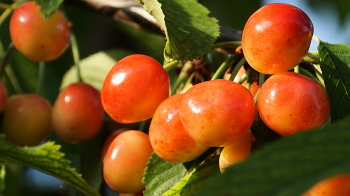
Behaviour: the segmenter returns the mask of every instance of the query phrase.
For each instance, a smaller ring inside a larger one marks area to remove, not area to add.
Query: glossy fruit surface
[[[63,14],[58,10],[54,12],[48,20],[44,18],[39,10],[41,6],[36,5],[34,1],[28,1],[20,6],[14,11],[10,20],[10,25],[9,27],[11,39],[16,49],[29,59],[33,61],[50,61],[55,59],[63,53],[68,46],[70,41],[70,30],[67,22]]]
[[[350,194],[350,175],[349,173],[345,173],[343,174],[339,174],[324,180],[320,182],[315,185],[308,191],[301,196],[349,196]]]
[[[102,103],[107,114],[116,121],[122,123],[130,123],[139,122],[151,118],[159,104],[169,96],[169,89],[170,83],[169,76],[160,63],[159,63],[154,59],[145,55],[135,54],[126,57],[117,62],[107,75],[104,81],[101,93]]]
[[[7,90],[3,82],[1,80],[0,83],[0,112],[2,112],[3,111],[6,104],[7,96]]]
[[[48,135],[50,131],[51,110],[51,106],[47,100],[41,96],[37,94],[18,94],[9,97],[7,101],[4,109],[3,126],[3,131],[6,135],[6,138],[15,144],[22,146],[35,146],[39,144],[45,140]]]
[[[180,110],[180,117],[185,129],[194,140],[204,145],[212,147],[222,147],[232,143],[244,135],[248,131],[254,120],[255,110],[254,100],[250,92],[246,88],[241,85],[231,81],[222,79],[218,79],[200,83],[195,85],[186,92],[183,98]]]
[[[115,138],[116,137],[121,133],[128,130],[128,129],[121,128],[121,129],[116,130],[109,135],[104,142],[102,148],[102,162],[104,158],[110,145]]]
[[[305,12],[292,5],[283,3],[271,3],[262,7],[252,14],[244,26],[242,37],[242,48],[247,61],[254,69],[262,73],[269,74],[273,74],[289,70],[296,66],[309,49],[314,30],[312,22]]]
[[[88,84],[80,82],[69,85],[63,89],[59,94],[53,106],[52,111],[52,125],[54,130],[58,137],[65,141],[74,143],[88,140],[95,136],[99,131],[102,125],[103,121],[103,108],[101,102],[100,94],[95,88]]]
[[[149,135],[152,146],[154,151],[158,156],[167,161],[172,162],[185,162],[192,161],[206,151],[209,147],[200,144],[191,138],[187,132],[184,128],[181,121],[179,114],[181,103],[184,94],[177,94],[168,98],[160,104],[155,113],[152,119],[149,130]]]
[[[255,137],[253,135],[251,131],[248,131],[240,139],[229,145],[224,147],[220,153],[219,162],[220,172],[224,172],[225,168],[231,165],[238,163],[242,161],[251,154],[251,147],[252,141],[255,141]]]
[[[153,152],[148,135],[140,131],[133,130],[129,130],[119,134],[112,142],[110,146],[107,151],[106,155],[103,161],[103,173],[104,179],[108,186],[112,189],[117,192],[124,193],[136,193],[144,190],[145,188],[142,182],[143,174],[145,168],[151,153]]]
[[[327,94],[321,85],[314,80],[310,78],[300,74],[292,72],[285,72],[283,73],[273,75],[265,81],[260,90],[258,100],[258,107],[259,113],[263,121],[268,127],[281,135],[290,135],[298,131],[302,131],[321,126],[326,123],[330,115],[330,103]]]

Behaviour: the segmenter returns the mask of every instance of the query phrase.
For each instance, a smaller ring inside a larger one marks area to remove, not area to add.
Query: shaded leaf
[[[70,161],[64,158],[64,154],[59,151],[60,147],[59,145],[55,145],[54,142],[48,142],[44,144],[38,146],[32,147],[19,147],[13,144],[6,140],[4,134],[0,134],[0,164],[20,164],[26,166],[31,167],[38,170],[50,175],[54,176],[72,185],[85,194],[91,196],[99,196],[99,194],[90,187],[81,176],[81,175],[77,173],[75,169],[69,166]]]
[[[110,69],[114,66],[117,61],[126,56],[132,54],[131,52],[125,50],[117,49],[112,49],[107,51],[101,51],[81,60],[79,64],[80,68],[81,75],[84,82],[91,85],[97,89],[101,90],[103,82]],[[67,72],[64,76],[61,85],[61,89],[73,83],[78,82],[77,71],[75,66],[72,66]]]
[[[64,0],[35,0],[35,3],[41,6],[40,10],[44,17],[44,18],[49,19],[52,13],[53,14],[55,12],[63,1]]]
[[[207,181],[211,176],[220,172],[219,165],[219,156],[215,156],[217,157],[211,159],[207,159],[204,163],[195,168],[192,172],[181,179],[181,181],[165,193],[164,192],[163,196],[190,196],[195,195],[195,194],[200,188],[204,186]]]
[[[350,46],[343,44],[331,44],[323,42],[320,42],[318,48],[320,60],[320,65],[327,93],[330,99],[331,105],[331,120],[334,121],[341,119],[350,114],[350,67],[349,69],[350,61]]]
[[[139,0],[140,4],[152,15],[156,18],[165,34],[167,40],[164,53],[165,53],[165,57],[181,61],[192,60],[203,56],[203,54],[209,51],[214,41],[219,35],[219,27],[215,18],[208,16],[209,11],[195,0],[180,0],[176,1],[162,0],[151,0],[147,1],[143,0]]]
[[[158,196],[162,195],[181,180],[186,174],[187,170],[184,165],[180,163],[176,163],[168,162],[162,159],[154,153],[152,153],[150,158],[147,164],[147,168],[145,169],[144,176],[143,180],[142,180],[146,187],[144,194],[144,196],[153,196],[157,195]]]
[[[237,195],[252,196],[289,196],[300,195],[310,188],[314,184],[333,175],[344,172],[350,172],[350,135],[349,133],[350,119],[349,117],[335,124],[326,126],[322,129],[312,130],[305,132],[301,132],[278,140],[262,148],[254,153],[244,161],[235,165],[228,167],[223,174],[213,176],[213,177],[203,189],[199,191],[197,195],[204,196],[210,196],[214,195],[219,196]]]
[[[5,165],[0,164],[0,194],[1,196],[1,192],[4,190],[5,186],[5,173],[6,175],[5,171],[6,173],[5,169]]]

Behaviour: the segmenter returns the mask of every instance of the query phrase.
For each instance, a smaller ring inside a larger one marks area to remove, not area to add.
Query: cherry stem
[[[12,56],[13,52],[14,52],[15,48],[11,42],[7,49],[5,54],[1,60],[0,69],[0,76],[2,75],[5,69],[5,68],[9,61],[11,56]]]
[[[231,71],[231,75],[229,79],[229,80],[234,81],[234,79],[242,66],[246,63],[246,60],[244,56],[243,56],[236,65],[232,72]]]
[[[38,79],[37,84],[35,92],[38,94],[40,94],[41,91],[44,83],[44,79],[45,67],[46,67],[45,62],[41,61],[43,62],[39,62],[39,64]]]
[[[75,36],[72,32],[70,38],[71,43],[71,47],[72,53],[73,58],[77,73],[77,78],[79,82],[82,82],[83,80],[81,74],[80,65],[79,67],[80,59],[80,58],[78,46]]]
[[[302,60],[304,62],[308,62],[314,64],[319,64],[320,62],[319,55],[318,57],[318,52],[308,52],[307,55],[304,56]]]
[[[294,68],[294,72],[296,73],[300,73],[300,66],[298,65],[297,64]]]
[[[148,126],[149,124],[149,120],[151,119],[146,119],[148,120],[144,120],[139,123],[138,130],[145,133],[148,133],[148,129],[146,129],[150,126]]]
[[[17,94],[22,94],[24,92],[12,69],[11,66],[6,66],[5,69],[5,74],[7,77],[9,81],[14,89],[14,90],[16,93]]]
[[[1,3],[0,1],[0,7],[1,9],[5,9],[12,8],[12,6],[11,5],[6,3]]]
[[[242,45],[242,42],[240,41],[230,41],[228,42],[224,42],[214,43],[212,47],[212,49],[219,48],[237,48],[237,47]]]
[[[1,14],[0,19],[0,27],[6,19],[10,16],[14,9],[14,7],[16,7],[14,3],[13,5],[6,7],[6,10]],[[1,8],[1,4],[0,2],[0,6]]]
[[[232,55],[228,57],[220,66],[216,71],[212,77],[211,80],[214,80],[220,78],[223,74],[231,65],[233,63],[237,56],[236,55]]]
[[[167,71],[168,71],[173,68],[180,63],[177,61],[171,61],[173,62],[169,62],[163,65],[163,68]]]
[[[185,82],[189,77],[189,71],[193,66],[191,62],[188,62],[184,64],[179,75],[176,80],[173,86],[172,85],[171,95],[177,94],[176,93],[176,92],[179,86]]]
[[[312,38],[318,42],[319,43],[322,41],[315,35],[314,34]]]
[[[266,77],[266,74],[260,73],[259,74],[259,86],[261,87],[265,81]]]

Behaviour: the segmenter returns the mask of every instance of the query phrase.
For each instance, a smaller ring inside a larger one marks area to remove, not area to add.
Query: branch
[[[147,31],[159,34],[164,35],[161,29],[159,24],[154,17],[147,12],[136,0],[66,0],[62,3],[69,5],[77,7],[103,15],[111,18],[116,21],[120,22],[132,27],[139,29],[143,29]]]

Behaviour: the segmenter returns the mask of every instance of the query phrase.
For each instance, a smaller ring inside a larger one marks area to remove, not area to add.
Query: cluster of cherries
[[[21,146],[34,146],[45,140],[51,127],[62,140],[73,143],[86,141],[94,137],[101,128],[105,112],[116,122],[128,124],[151,120],[147,133],[136,130],[120,129],[115,131],[105,140],[102,151],[103,174],[105,182],[116,192],[142,195],[145,187],[142,181],[144,169],[152,151],[166,161],[180,163],[192,161],[212,147],[219,147],[219,165],[222,172],[228,166],[243,160],[251,153],[251,143],[256,139],[250,129],[255,119],[259,117],[272,130],[284,136],[322,126],[327,122],[330,115],[330,104],[327,94],[321,84],[311,78],[291,71],[307,53],[313,34],[313,26],[311,20],[302,10],[289,4],[275,3],[264,6],[251,15],[244,28],[242,38],[242,48],[248,64],[256,71],[270,76],[262,85],[256,83],[254,92],[240,84],[226,79],[216,79],[199,83],[180,93],[170,95],[170,80],[168,74],[159,62],[149,56],[138,54],[127,56],[116,63],[106,76],[101,92],[86,83],[80,82],[69,85],[61,91],[52,107],[46,99],[36,94],[13,95],[7,98],[5,86],[0,86],[0,109],[4,109],[3,130],[9,140]],[[70,36],[69,25],[61,12],[57,10],[48,20],[44,19],[39,11],[39,7],[32,0],[21,5],[14,11],[10,23],[10,33],[12,41],[17,50],[33,61],[50,61],[60,56],[69,44]],[[340,175],[314,187],[303,196],[318,196],[320,191],[332,195],[336,191],[350,192],[348,186],[342,186],[334,190],[328,190],[331,183],[349,181],[350,175]]]

